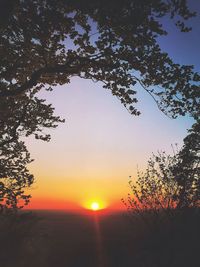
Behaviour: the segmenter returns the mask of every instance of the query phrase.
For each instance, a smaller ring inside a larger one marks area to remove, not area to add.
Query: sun
[[[100,209],[100,204],[97,202],[92,202],[90,206],[91,210],[96,211]]]
[[[100,199],[88,199],[90,200],[85,200],[87,201],[83,202],[82,206],[87,209],[89,210],[96,211],[97,211],[107,208],[107,203],[104,201]]]

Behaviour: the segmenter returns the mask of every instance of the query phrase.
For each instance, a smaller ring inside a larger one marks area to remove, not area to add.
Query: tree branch
[[[12,90],[8,91],[9,90],[1,92],[0,93],[0,97],[4,97],[15,96],[20,94],[24,92],[28,89],[30,89],[34,86],[36,86],[42,76],[42,75],[49,74],[61,73],[65,72],[66,74],[71,75],[76,74],[80,72],[82,67],[83,67],[91,61],[90,59],[86,58],[76,58],[69,62],[68,62],[64,64],[58,64],[54,66],[50,66],[44,67],[39,69],[34,72],[33,73],[28,81]],[[69,66],[70,64],[74,64],[72,63],[76,63],[74,66]],[[77,61],[78,59],[79,63],[78,64]]]

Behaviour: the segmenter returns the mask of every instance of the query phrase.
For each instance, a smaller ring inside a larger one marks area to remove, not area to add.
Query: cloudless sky
[[[100,201],[102,206],[119,209],[124,207],[119,200],[129,192],[128,179],[130,175],[136,178],[137,166],[141,171],[145,168],[148,158],[160,149],[172,154],[171,144],[178,143],[180,148],[185,136],[193,121],[188,117],[180,117],[175,120],[170,119],[161,112],[151,98],[138,86],[138,95],[139,102],[137,106],[142,113],[139,117],[132,116],[108,90],[102,88],[102,84],[73,77],[70,84],[56,87],[53,92],[42,92],[41,97],[45,99],[55,107],[55,113],[66,120],[66,124],[61,124],[54,130],[49,131],[52,136],[51,142],[47,143],[30,138],[26,141],[32,156],[35,160],[29,167],[37,179],[31,190],[32,198],[30,208],[55,209],[69,209],[79,207],[87,207],[91,201]],[[200,72],[200,55],[199,51],[200,43],[200,13],[188,23],[193,26],[193,31],[189,33],[181,33],[165,19],[164,24],[169,32],[168,36],[159,39],[160,45],[177,63],[186,64],[194,64],[196,70]],[[200,8],[200,1],[192,0],[190,5],[199,12]]]

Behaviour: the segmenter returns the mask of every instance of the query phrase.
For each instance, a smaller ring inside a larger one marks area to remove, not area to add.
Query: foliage
[[[25,193],[26,188],[31,186],[34,181],[34,176],[27,170],[27,164],[32,162],[30,155],[24,143],[20,137],[34,135],[36,139],[40,139],[46,141],[50,141],[50,135],[46,134],[42,132],[43,128],[52,128],[56,127],[58,122],[63,122],[60,118],[53,115],[54,110],[51,105],[46,105],[45,101],[35,96],[35,90],[26,93],[26,94],[15,97],[16,98],[11,97],[8,99],[0,99],[0,112],[1,116],[0,125],[0,211],[3,212],[10,208],[14,210],[22,207],[28,203],[31,196]]]
[[[1,41],[3,52],[1,56],[1,80],[0,96],[15,96],[38,85],[50,87],[59,84],[69,83],[72,76],[101,81],[107,89],[111,90],[113,95],[117,96],[125,107],[134,115],[140,115],[134,105],[137,101],[136,90],[131,87],[138,83],[156,100],[161,110],[174,117],[188,113],[198,118],[199,84],[200,78],[199,74],[193,71],[193,66],[182,66],[173,62],[167,53],[162,52],[157,40],[159,36],[167,35],[167,31],[162,26],[162,17],[167,16],[174,21],[181,31],[186,32],[190,30],[183,22],[196,14],[190,11],[185,0],[169,1],[160,0],[108,1],[84,1],[60,0],[56,1],[48,0],[10,0],[2,1],[1,28]]]
[[[179,188],[177,183],[171,170],[172,166],[176,165],[177,161],[177,155],[173,156],[166,155],[165,151],[157,154],[159,155],[154,155],[149,159],[147,168],[145,172],[138,172],[138,176],[135,182],[130,178],[129,184],[131,189],[131,195],[129,192],[127,200],[122,200],[130,213],[134,217],[136,217],[145,221],[147,216],[151,222],[153,220],[150,214],[155,215],[159,215],[160,211],[170,213],[172,209],[177,207],[178,203],[178,199],[174,196],[177,196],[179,192]]]
[[[184,144],[178,155],[178,160],[177,164],[173,166],[172,171],[175,178],[180,189],[179,196],[178,195],[179,201],[179,205],[178,203],[179,208],[191,206],[198,206],[200,203],[200,120],[197,120],[193,125],[191,129],[188,131],[188,135],[184,139]]]
[[[123,201],[128,209],[129,217],[132,221],[134,229],[137,229],[137,234],[132,242],[137,244],[137,249],[135,253],[141,266],[198,266],[198,252],[200,232],[199,230],[200,216],[200,170],[199,166],[200,156],[200,121],[196,121],[188,132],[188,134],[184,139],[183,147],[178,151],[174,151],[174,155],[167,155],[164,151],[152,156],[148,162],[147,170],[143,173],[138,171],[138,177],[136,181],[130,180],[130,185],[132,193],[128,195],[127,199]]]
[[[146,216],[152,221],[152,217],[148,216],[152,214],[156,219],[155,215],[159,215],[158,217],[165,215],[169,218],[177,211],[185,211],[189,208],[198,208],[200,204],[200,169],[199,165],[200,159],[200,149],[199,145],[200,137],[200,132],[199,130],[200,122],[196,121],[193,125],[184,141],[184,144],[182,148],[179,152],[174,152],[174,155],[168,155],[164,152],[161,152],[157,155],[153,155],[148,162],[147,168],[145,172],[138,172],[138,177],[136,181],[130,180],[129,183],[131,188],[132,194],[128,194],[128,201],[122,200],[132,214],[138,216],[144,220],[145,220]]]

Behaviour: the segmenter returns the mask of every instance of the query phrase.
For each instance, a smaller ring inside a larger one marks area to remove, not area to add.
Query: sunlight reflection
[[[98,263],[98,267],[106,267],[105,262],[103,254],[103,250],[102,237],[101,233],[100,228],[99,218],[97,213],[94,213],[94,225],[95,229],[96,243],[97,255]]]

